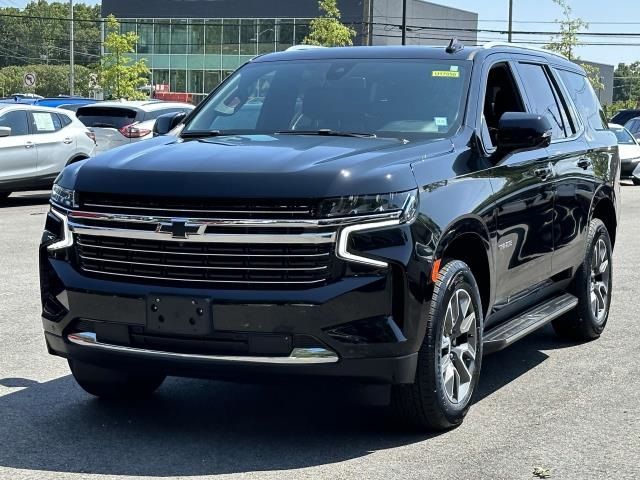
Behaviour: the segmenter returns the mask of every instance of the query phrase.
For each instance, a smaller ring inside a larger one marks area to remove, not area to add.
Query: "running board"
[[[574,296],[570,294],[563,294],[545,302],[508,321],[493,328],[484,334],[483,350],[485,354],[495,352],[505,348],[518,340],[571,310],[577,305],[578,299]]]

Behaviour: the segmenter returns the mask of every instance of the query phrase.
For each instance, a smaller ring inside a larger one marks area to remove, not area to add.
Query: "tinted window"
[[[462,106],[468,83],[468,70],[466,62],[401,59],[339,59],[289,62],[265,62],[251,63],[240,69],[208,100],[206,104],[187,125],[185,131],[206,130],[233,130],[239,133],[272,133],[280,131],[317,131],[323,129],[346,132],[371,133],[386,137],[415,138],[441,137],[457,129],[462,119]]]
[[[62,123],[58,115],[48,112],[32,112],[31,117],[32,125],[34,134],[41,134],[52,133],[62,129]]]
[[[160,116],[165,114],[174,113],[189,112],[190,110],[186,108],[171,108],[169,109],[165,109],[148,112],[145,115],[144,120],[152,120],[156,119]]]
[[[626,129],[635,134],[639,132],[640,132],[640,120],[636,119],[631,119],[633,120],[630,120],[624,125]]]
[[[627,130],[617,128],[619,129],[612,129],[612,130],[616,136],[618,141],[618,144],[629,145],[635,145],[636,143],[631,135]]]
[[[557,70],[584,122],[592,128],[596,130],[607,130],[607,125],[606,118],[595,93],[588,79],[582,75],[564,70]]]
[[[135,122],[137,112],[134,110],[123,108],[97,107],[84,107],[77,110],[77,117],[86,127],[105,128],[112,128],[119,129]]]
[[[71,124],[72,122],[72,120],[67,116],[62,114],[58,114],[59,117],[62,123],[63,127],[65,127]]]
[[[26,135],[29,133],[28,128],[27,114],[23,111],[11,111],[0,115],[0,126],[4,127],[8,127],[12,129],[11,136],[17,136]]]
[[[535,64],[521,63],[519,69],[534,113],[546,116],[549,120],[553,129],[553,133],[552,138],[563,138],[571,134],[571,132],[567,133],[565,121],[567,115],[562,111],[555,93],[543,66]]]

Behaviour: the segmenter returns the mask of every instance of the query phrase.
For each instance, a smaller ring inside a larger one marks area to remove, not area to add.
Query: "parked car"
[[[640,117],[635,117],[630,120],[624,124],[624,128],[626,128],[636,139],[640,139]]]
[[[95,137],[71,112],[43,107],[36,107],[20,104],[0,104],[0,200],[4,200],[12,192],[51,187],[56,177],[65,166],[93,155],[95,148]]]
[[[640,109],[624,109],[626,110],[621,110],[615,115],[611,118],[610,123],[621,125],[625,125],[627,122],[633,118],[640,116]]]
[[[640,163],[640,145],[635,137],[625,128],[619,125],[613,124],[609,124],[609,128],[614,132],[618,140],[619,152],[621,163],[621,178],[632,179],[636,185],[640,185],[640,178],[634,177],[634,172]]]
[[[195,107],[189,104],[172,102],[152,101],[133,101],[129,102],[103,102],[80,107],[77,111],[77,117],[96,134],[97,144],[97,153],[103,152],[119,146],[153,138],[153,127],[158,116],[170,113],[182,113],[192,111]]]
[[[506,347],[550,322],[560,336],[584,341],[598,338],[607,324],[612,288],[612,251],[617,236],[620,162],[617,144],[583,69],[560,55],[500,43],[468,48],[452,41],[448,47],[359,47],[298,50],[260,56],[239,68],[178,127],[164,116],[157,129],[161,136],[65,168],[55,186],[40,253],[44,328],[49,353],[67,358],[76,381],[89,393],[106,398],[150,395],[170,375],[242,379],[275,375],[336,377],[391,385],[391,407],[399,419],[419,428],[446,429],[461,423],[469,408],[479,379],[483,355]]]
[[[78,106],[74,111],[83,106],[96,103],[96,100],[90,98],[71,96],[66,96],[62,95],[57,97],[45,98],[37,100],[34,105],[51,107],[54,108],[60,108],[72,106]]]

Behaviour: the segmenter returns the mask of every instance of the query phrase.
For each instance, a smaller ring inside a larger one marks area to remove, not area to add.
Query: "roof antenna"
[[[445,52],[451,54],[456,53],[464,48],[464,45],[460,42],[459,41],[457,37],[453,37],[450,41],[448,46],[447,46]]]

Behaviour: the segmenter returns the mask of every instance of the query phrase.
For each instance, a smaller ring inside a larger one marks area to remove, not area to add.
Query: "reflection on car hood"
[[[397,139],[275,135],[255,135],[237,137],[229,136],[190,140],[183,140],[167,136],[118,148],[102,154],[85,163],[78,169],[63,173],[59,182],[80,191],[161,196],[179,196],[241,198],[314,198],[357,194],[401,191],[417,188],[410,162],[451,150],[451,141],[437,140],[406,145]]]

